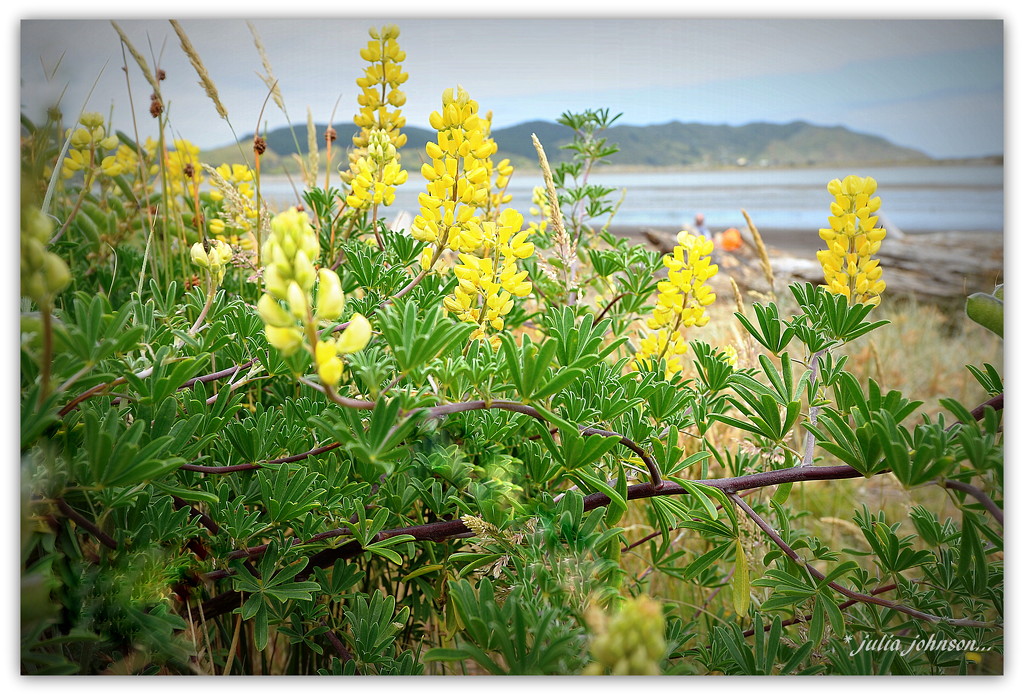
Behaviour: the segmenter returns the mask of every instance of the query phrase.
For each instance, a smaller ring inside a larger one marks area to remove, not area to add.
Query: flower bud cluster
[[[666,653],[665,622],[660,603],[646,596],[624,600],[616,615],[608,619],[590,612],[588,618],[596,630],[590,646],[590,652],[595,662],[584,670],[584,674],[641,675],[660,675],[660,662]]]
[[[828,185],[828,191],[835,197],[829,218],[830,228],[819,230],[819,237],[828,244],[826,249],[816,253],[823,270],[826,289],[832,293],[844,295],[850,302],[877,305],[886,286],[878,259],[874,259],[886,234],[886,229],[877,227],[879,220],[877,213],[881,204],[880,197],[872,197],[878,185],[873,178],[850,175],[842,180],[834,179]]]
[[[57,255],[47,250],[48,242],[53,233],[54,223],[37,208],[28,206],[22,208],[21,225],[21,245],[20,278],[21,294],[28,297],[40,307],[48,306],[54,297],[70,284],[71,276],[67,264]]]
[[[78,127],[74,129],[68,129],[66,136],[70,138],[70,147],[63,161],[61,174],[64,179],[71,179],[79,170],[87,173],[91,170],[97,155],[97,150],[110,151],[118,149],[119,143],[117,136],[106,136],[102,115],[94,112],[85,112],[80,117]],[[104,161],[109,160],[109,155]]]
[[[667,363],[667,377],[671,377],[680,371],[682,366],[681,357],[688,349],[684,333],[685,328],[705,326],[709,319],[706,309],[717,298],[708,282],[718,271],[718,266],[711,263],[710,256],[714,247],[713,242],[704,236],[682,231],[676,236],[679,243],[674,249],[672,254],[664,256],[663,263],[668,270],[667,280],[659,282],[656,305],[646,325],[655,332],[643,338],[636,356],[637,363],[651,359],[665,359]]]
[[[258,301],[257,310],[264,323],[268,342],[287,356],[303,348],[312,354],[317,372],[324,384],[334,387],[340,382],[344,367],[340,356],[362,350],[371,338],[371,328],[367,319],[359,314],[354,315],[341,335],[335,339],[321,339],[317,331],[320,325],[337,321],[344,311],[345,299],[339,276],[327,267],[315,268],[314,263],[320,258],[320,246],[315,232],[310,225],[307,214],[292,208],[275,216],[271,222],[271,233],[263,247],[265,292]]]
[[[394,200],[396,187],[405,183],[408,178],[408,172],[400,167],[397,150],[386,133],[377,127],[371,131],[366,154],[358,159],[353,169],[354,175],[350,182],[351,192],[345,201],[351,208],[360,209],[381,205],[390,206]]]
[[[459,282],[453,293],[445,298],[444,307],[463,321],[472,322],[479,325],[469,340],[481,339],[487,336],[488,330],[501,331],[504,327],[504,319],[514,306],[513,297],[523,298],[532,292],[532,284],[528,279],[528,271],[518,269],[517,261],[533,255],[535,245],[527,240],[529,232],[522,229],[523,217],[518,211],[508,208],[500,212],[497,223],[488,220],[480,224],[482,244],[474,253],[464,252],[459,254],[459,263],[453,271]],[[500,342],[499,336],[493,335],[488,338],[492,347],[496,348]]]
[[[407,136],[399,131],[407,123],[400,109],[405,103],[406,97],[400,86],[408,80],[408,73],[402,71],[401,64],[407,56],[398,44],[399,28],[394,25],[384,25],[381,29],[371,28],[369,32],[371,38],[366,47],[360,50],[360,56],[370,64],[364,70],[364,75],[356,80],[357,85],[362,90],[357,100],[361,108],[352,121],[361,128],[353,137],[353,149],[349,156],[349,170],[341,174],[346,183],[358,175],[357,164],[369,145],[371,132],[375,129],[382,130],[397,150],[407,143]]]
[[[227,266],[233,256],[229,245],[219,240],[215,240],[206,245],[202,242],[195,243],[190,250],[192,260],[199,266],[209,272],[213,287],[219,287],[223,280]]]

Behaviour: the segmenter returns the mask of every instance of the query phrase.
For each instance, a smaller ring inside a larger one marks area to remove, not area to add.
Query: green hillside
[[[741,126],[673,122],[647,126],[614,126],[602,134],[609,142],[620,145],[620,152],[614,156],[614,164],[621,166],[662,168],[667,167],[717,167],[743,165],[766,166],[787,166],[874,163],[898,163],[927,161],[932,159],[922,152],[893,144],[881,137],[854,132],[844,127],[825,127],[798,121],[785,124],[753,123]],[[500,157],[507,157],[518,166],[535,167],[536,158],[530,134],[536,134],[544,145],[549,159],[556,163],[570,155],[559,147],[571,141],[572,133],[567,127],[551,122],[533,121],[494,131],[493,136],[498,144]],[[268,157],[264,162],[267,170],[277,169],[282,161],[291,162],[297,144],[305,151],[307,141],[305,124],[297,124],[294,129],[280,128],[267,133]],[[401,155],[408,164],[422,161],[425,143],[435,137],[434,131],[415,127],[406,127],[408,142]],[[238,148],[234,144],[203,153],[210,162],[238,161]],[[347,148],[356,129],[353,124],[336,127],[340,147]],[[322,152],[325,125],[316,125],[317,139]],[[249,144],[252,134],[242,137],[242,143]]]

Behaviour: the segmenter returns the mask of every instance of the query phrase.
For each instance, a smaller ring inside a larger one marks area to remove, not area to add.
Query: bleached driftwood
[[[1003,235],[994,233],[939,232],[887,237],[883,243],[879,255],[889,295],[911,295],[923,300],[954,300],[978,292],[990,292],[994,285],[1003,281]],[[741,231],[746,243],[734,253],[716,250],[716,260],[723,272],[733,278],[741,288],[764,292],[768,292],[768,285],[748,231]],[[777,292],[793,281],[821,283],[821,269],[812,252],[802,256],[768,247]],[[676,234],[647,228],[641,233],[654,248],[664,253],[670,253],[676,244]]]

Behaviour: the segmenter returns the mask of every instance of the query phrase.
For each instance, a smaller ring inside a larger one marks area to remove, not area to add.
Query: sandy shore
[[[816,230],[772,229],[758,229],[767,247],[797,255],[813,255],[816,250],[821,249],[821,241]],[[631,226],[614,225],[609,229],[614,234],[645,242],[643,231],[654,229],[666,233],[679,232],[663,228],[655,228],[651,226]],[[712,230],[713,233],[720,230]]]
[[[758,228],[762,238],[769,249],[797,256],[813,258],[816,251],[823,248],[823,244],[818,235],[818,230],[802,229],[764,228]],[[610,231],[616,235],[628,237],[639,242],[646,242],[643,231],[653,229],[668,233],[678,232],[667,228],[647,226],[612,225]],[[978,235],[987,234],[1001,234],[1001,231],[978,231]],[[903,231],[910,235],[914,231]],[[716,229],[711,232],[721,232]]]

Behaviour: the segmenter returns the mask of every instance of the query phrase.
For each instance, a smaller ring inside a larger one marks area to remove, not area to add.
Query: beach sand
[[[769,251],[791,256],[814,259],[816,251],[825,248],[816,229],[763,228],[757,228]],[[614,234],[627,237],[640,244],[649,244],[644,234],[644,230],[656,230],[663,233],[672,234],[679,231],[661,227],[618,225],[613,224],[609,230]],[[1001,235],[1002,231],[976,231],[969,234],[988,235]],[[902,231],[910,237],[918,233],[912,231]],[[712,229],[712,233],[722,232],[717,229]]]
[[[822,248],[822,243],[817,230],[803,229],[758,229],[765,244],[768,248],[796,256],[813,257],[816,251]],[[671,234],[679,231],[666,228],[657,228],[650,226],[627,226],[613,224],[610,229],[613,234],[626,237],[638,243],[648,243],[643,233],[646,230],[657,230],[664,233]],[[712,230],[714,234],[721,230]]]

